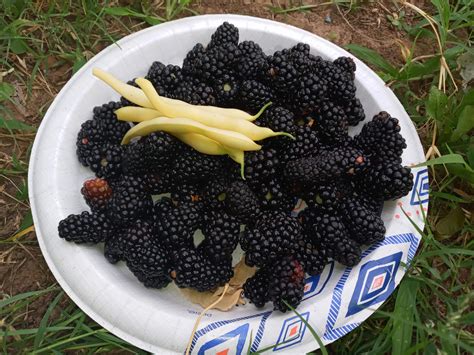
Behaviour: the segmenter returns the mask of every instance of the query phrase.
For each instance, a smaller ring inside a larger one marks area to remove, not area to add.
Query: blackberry
[[[198,77],[207,81],[211,82],[229,72],[233,71],[241,55],[240,51],[236,45],[230,43],[222,45],[223,46],[213,48],[209,50],[199,58],[196,61],[193,74]]]
[[[296,197],[289,192],[285,187],[285,186],[278,178],[274,177],[264,181],[259,184],[253,189],[255,193],[259,198],[261,205],[264,210],[278,210],[289,213],[293,210],[296,204]]]
[[[184,144],[171,135],[165,132],[153,132],[144,138],[144,144],[148,146],[152,154],[154,160],[158,161],[165,156],[168,158],[176,154],[182,150],[186,146]]]
[[[340,57],[333,61],[334,65],[338,66],[348,74],[353,81],[355,77],[356,65],[353,59],[349,57]]]
[[[181,248],[175,252],[174,256],[175,264],[174,273],[175,271],[175,282],[178,287],[193,288],[201,292],[210,290],[225,284],[232,276],[232,270],[231,266],[223,264],[218,267],[210,262],[207,258],[194,248]]]
[[[352,100],[355,96],[356,88],[352,80],[350,75],[345,70],[331,62],[326,61],[319,62],[316,70],[320,77],[324,77],[327,81],[328,85],[328,92],[330,97],[336,100]]]
[[[347,102],[340,102],[339,104],[344,111],[346,116],[348,125],[350,126],[354,126],[359,125],[357,124],[365,119],[365,113],[362,105],[359,99],[355,98]]]
[[[104,241],[110,235],[114,232],[114,228],[103,212],[89,212],[85,211],[77,215],[72,214],[59,222],[58,229],[59,237],[79,244],[84,243],[99,243]]]
[[[224,74],[223,66],[219,63],[216,57],[206,52],[198,57],[196,59],[192,68],[190,68],[191,72],[190,75],[199,79],[206,82],[212,82],[213,78],[219,77]],[[181,90],[189,89],[189,85],[186,85],[186,87],[181,86]],[[183,96],[185,94],[180,94]]]
[[[168,162],[180,152],[184,146],[179,140],[165,132],[154,132],[149,135],[141,139],[126,146],[123,156],[122,166],[125,174],[141,175],[147,173],[159,172],[168,166]]]
[[[303,55],[307,57],[310,53],[310,47],[309,45],[305,43],[300,42],[298,43],[292,47],[290,49],[291,54],[295,54],[295,53]]]
[[[339,143],[345,141],[348,135],[348,125],[347,118],[343,109],[335,105],[330,101],[326,101],[320,105],[318,109],[318,118],[315,125],[316,130],[323,141],[329,144]]]
[[[139,259],[156,241],[153,229],[153,224],[147,220],[137,219],[133,224],[124,229],[121,235],[122,250],[124,258],[127,260]]]
[[[154,217],[155,219],[155,215],[157,219],[166,214],[170,212],[175,206],[171,198],[167,197],[163,197],[157,201],[154,205],[153,210]]]
[[[143,218],[149,215],[151,212],[153,204],[151,197],[145,190],[145,184],[143,179],[139,177],[125,176],[114,188],[114,193],[108,204],[108,214],[112,221],[119,225],[129,225],[140,217]]]
[[[237,72],[239,76],[243,79],[255,79],[261,76],[263,69],[265,65],[265,55],[263,51],[260,46],[256,43],[252,41],[244,41],[239,43],[238,47],[241,52],[241,56],[237,64]]]
[[[115,111],[123,106],[120,102],[115,102],[111,101],[111,102],[104,104],[100,106],[94,107],[93,112],[93,120],[98,122],[102,128],[104,135],[102,140],[107,142],[117,144],[121,143],[123,137],[130,128],[130,126],[127,122],[119,121],[116,116]]]
[[[365,191],[364,192],[362,188],[360,191],[358,191],[357,197],[361,204],[362,204],[370,211],[376,215],[380,217],[382,215],[384,204],[384,200],[383,196],[377,196],[377,194],[370,193],[370,192]]]
[[[128,228],[123,237],[123,246],[125,258],[129,268],[138,279],[147,287],[161,288],[167,285],[170,281],[171,264],[169,259],[165,250],[159,247],[153,234],[153,225],[147,221],[138,220],[132,227]]]
[[[156,245],[154,245],[144,253],[143,258],[127,261],[127,265],[130,270],[145,287],[155,288],[160,289],[166,287],[171,282],[171,278],[169,274],[170,270],[170,267],[167,263],[166,255],[165,251]]]
[[[156,62],[153,62],[147,73],[146,78],[151,81],[155,89],[159,95],[165,96],[167,93],[167,91],[160,80],[161,74],[166,67],[166,65],[158,61],[154,61]],[[133,80],[128,82],[127,84],[132,85],[137,87],[139,86],[135,83],[135,79]],[[122,99],[122,103],[124,103],[123,101]]]
[[[239,82],[235,77],[228,74],[224,74],[224,75],[216,80],[213,87],[215,94],[216,98],[216,102],[219,106],[226,107],[231,107],[236,100],[239,92],[239,88],[240,84]]]
[[[205,240],[200,245],[204,254],[210,258],[214,263],[232,258],[232,254],[236,247],[239,240],[240,228],[240,224],[236,218],[222,211],[211,211],[204,214],[204,218],[202,222],[201,230],[205,237]]]
[[[282,107],[276,106],[271,106],[262,114],[263,118],[264,126],[268,127],[275,131],[281,131],[293,134],[295,134],[297,130],[294,120],[294,116],[292,112]]]
[[[232,264],[232,258],[228,258],[218,261],[214,262],[213,264],[216,270],[217,276],[217,282],[219,286],[225,285],[225,284],[229,282],[232,277],[234,276],[234,272]]]
[[[246,252],[245,261],[247,265],[261,267],[282,256],[290,254],[296,250],[298,243],[302,236],[302,230],[298,220],[283,213],[278,211],[267,211],[260,215],[256,224],[250,228],[247,226],[241,241],[242,249]]]
[[[330,150],[324,151],[318,156],[303,158],[291,161],[285,166],[285,176],[288,181],[294,181],[305,184],[310,184],[315,181],[322,183],[344,175],[359,175],[367,169],[368,161],[361,151],[351,146],[345,147],[337,147]]]
[[[300,303],[304,294],[304,272],[300,263],[293,256],[288,256],[279,260],[278,260],[269,267],[270,271],[270,282],[268,294],[273,303],[274,309],[283,312],[285,312],[290,309],[289,306],[296,308]]]
[[[104,249],[104,256],[110,263],[114,264],[120,261],[125,259],[123,251],[124,251],[124,243],[121,232],[110,236],[105,240]]]
[[[312,111],[317,108],[320,103],[327,98],[328,92],[328,84],[326,79],[316,73],[310,73],[302,77],[296,92],[296,102],[292,103],[297,111],[305,113],[308,113]]]
[[[213,34],[212,33],[211,39],[207,47],[209,49],[227,44],[237,45],[239,40],[239,31],[237,27],[227,22],[225,22],[219,26]]]
[[[178,205],[185,203],[192,203],[199,207],[203,202],[203,184],[199,181],[184,181],[172,187],[170,191],[171,193],[171,199]]]
[[[191,148],[190,148],[183,151],[180,155],[175,158],[172,173],[175,179],[182,181],[197,180],[201,180],[209,178],[223,169],[223,161],[222,157],[219,157],[203,154]]]
[[[144,190],[148,191],[151,195],[157,195],[165,193],[168,193],[176,188],[177,182],[171,171],[167,170],[161,170],[160,172],[152,173],[147,174],[143,176],[144,184]]]
[[[158,237],[167,248],[176,250],[177,248],[193,246],[193,234],[198,229],[201,216],[199,209],[193,204],[186,204],[184,203],[176,207],[168,210],[167,213],[163,213],[160,219],[156,220],[155,229]]]
[[[125,146],[124,145],[124,149],[122,159],[122,169],[125,174],[132,175],[141,175],[146,173],[149,168],[148,164],[149,158],[147,153],[148,147],[144,144],[142,140],[138,141],[134,141]],[[150,167],[150,170],[153,171],[153,167]]]
[[[365,176],[360,179],[361,184],[370,195],[383,197],[384,200],[394,200],[402,197],[409,193],[413,186],[413,175],[410,168],[397,164],[378,164],[380,165],[373,166]]]
[[[313,276],[320,274],[324,268],[327,262],[327,259],[325,251],[316,247],[310,242],[303,240],[299,240],[299,246],[296,252],[296,258],[300,263],[305,271],[308,275]]]
[[[361,260],[361,250],[359,244],[353,240],[349,238],[347,230],[342,222],[340,217],[336,214],[334,210],[319,208],[308,208],[303,211],[299,215],[303,225],[306,234],[316,246],[325,251],[328,257],[331,257],[342,264],[348,266],[354,266]]]
[[[103,144],[104,140],[104,134],[102,125],[98,121],[92,120],[88,120],[82,124],[77,136],[76,143],[76,154],[80,163],[85,166],[89,166],[91,157],[94,151],[98,149]]]
[[[187,54],[184,60],[183,61],[182,69],[183,73],[188,74],[194,72],[194,68],[198,59],[203,55],[206,51],[204,47],[201,43],[197,43]]]
[[[270,299],[268,292],[270,283],[268,271],[264,268],[257,270],[254,276],[247,279],[243,287],[245,297],[249,299],[256,307],[260,308],[264,306]]]
[[[150,68],[147,74],[146,78],[151,81],[154,87],[158,88],[162,88],[168,92],[173,90],[181,83],[183,79],[183,75],[179,66],[175,65],[165,65],[160,62],[154,62]]]
[[[293,64],[297,70],[300,74],[302,76],[306,75],[314,71],[316,66],[322,59],[321,57],[310,54],[310,48],[308,44],[298,43],[290,49],[290,57]]]
[[[162,218],[166,218],[167,215],[176,207],[173,201],[168,197],[163,197],[160,199],[154,204],[152,212],[152,219],[155,230],[155,233],[160,227],[160,222]],[[156,238],[160,238],[159,234]]]
[[[216,94],[211,86],[204,83],[199,83],[194,86],[194,89],[191,95],[191,99],[188,103],[195,105],[202,105],[213,106],[217,104],[216,98]]]
[[[94,211],[102,210],[106,208],[108,202],[112,195],[112,190],[106,180],[98,178],[90,179],[85,181],[82,188],[81,187],[81,192],[86,202],[90,208]]]
[[[217,60],[217,67],[221,69],[225,72],[234,71],[237,64],[239,60],[242,55],[242,53],[237,45],[233,43],[226,43],[219,47],[208,50],[207,54]]]
[[[275,174],[277,170],[279,163],[277,152],[274,148],[263,148],[258,151],[251,151],[245,153],[244,162],[244,166],[245,176],[249,181],[250,184],[255,183],[262,181],[266,178]]]
[[[342,205],[340,211],[345,225],[349,233],[350,238],[354,240],[360,244],[369,245],[382,241],[385,236],[385,227],[381,218],[356,199],[352,198],[353,199],[347,199]]]
[[[288,55],[288,50],[281,51],[277,51],[272,55],[266,57],[265,70],[265,78],[271,87],[281,94],[290,95],[296,86],[299,78],[299,74]]]
[[[407,146],[405,140],[400,133],[400,127],[398,119],[392,117],[386,112],[383,111],[374,116],[372,120],[364,125],[361,132],[354,138],[357,145],[369,154],[375,157],[379,162],[388,163],[401,163],[401,155],[403,151]]]
[[[320,206],[333,208],[337,209],[344,200],[353,193],[352,186],[346,179],[337,179],[334,181],[329,181],[320,185],[305,186],[302,196],[308,207]]]
[[[266,104],[274,100],[274,94],[271,88],[255,80],[244,80],[241,84],[239,96],[240,103],[242,107],[253,112],[257,112]]]
[[[226,193],[225,203],[228,212],[234,216],[240,221],[247,224],[251,222],[260,212],[260,205],[259,201],[254,193],[246,183],[242,181],[235,181],[230,186]]]
[[[194,78],[188,78],[181,82],[174,92],[174,98],[181,100],[194,105],[216,105],[216,100],[215,93],[212,87]]]
[[[86,162],[92,171],[100,178],[113,179],[119,178],[122,173],[122,166],[123,146],[116,144],[106,143],[103,145],[95,145],[91,150]]]
[[[209,209],[221,209],[225,207],[226,201],[229,195],[227,194],[230,182],[226,177],[220,176],[210,180],[204,184],[202,191],[203,201],[204,205]]]
[[[288,162],[297,159],[306,157],[315,156],[319,153],[319,146],[320,148],[319,140],[316,133],[308,126],[297,126],[296,131],[294,135],[296,139],[294,140],[286,138],[282,138],[281,149],[278,149],[279,156],[282,162]]]

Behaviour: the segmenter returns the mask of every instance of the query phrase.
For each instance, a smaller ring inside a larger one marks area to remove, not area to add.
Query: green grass
[[[474,12],[469,0],[452,1],[432,0],[432,4],[425,8],[426,14],[412,7],[399,4],[399,12],[388,16],[395,30],[408,34],[412,44],[404,49],[405,64],[395,65],[373,50],[354,44],[346,48],[370,65],[395,92],[418,128],[429,159],[428,166],[431,177],[430,208],[420,248],[401,284],[385,304],[357,329],[327,347],[327,353],[348,354],[453,354],[474,352],[472,303],[474,298],[473,283],[473,231],[472,218],[474,171],[474,91],[470,83],[465,81],[466,73],[472,72]],[[43,103],[31,122],[24,122],[15,118],[15,81],[25,85],[27,98],[31,97],[33,87],[41,86],[48,97],[48,89],[44,79],[52,69],[67,66],[69,75],[78,70],[93,54],[125,35],[145,27],[194,13],[189,7],[190,1],[166,1],[154,8],[149,1],[136,1],[129,7],[117,7],[109,3],[91,0],[46,2],[12,1],[2,0],[0,7],[0,132],[2,139],[11,141],[13,148],[9,163],[0,169],[0,180],[14,182],[16,189],[14,198],[26,205],[28,193],[26,183],[28,154],[38,124],[54,95]],[[0,339],[3,353],[60,353],[79,350],[84,353],[119,351],[137,353],[142,352],[101,328],[71,302],[55,284],[48,288],[14,295],[3,294],[0,303]],[[32,226],[31,212],[25,209],[19,229],[0,243],[8,246],[36,244],[34,239],[11,238]],[[268,9],[275,14],[310,11],[316,6],[293,1],[288,7]],[[35,322],[27,321],[27,314],[42,300],[47,300],[48,306]],[[355,6],[370,6],[362,2],[330,1],[334,5],[350,10]],[[26,72],[18,57],[26,63]],[[408,22],[408,14],[416,16]]]

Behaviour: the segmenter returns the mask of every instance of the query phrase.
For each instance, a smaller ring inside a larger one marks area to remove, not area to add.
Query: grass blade
[[[0,331],[0,337],[11,336],[33,335],[37,334],[39,328],[31,328],[29,329],[21,329],[4,331]],[[54,326],[50,326],[52,327],[48,327],[44,328],[44,332],[43,334],[51,332],[56,332],[68,330],[72,329],[72,327]]]
[[[75,337],[65,339],[61,341],[56,342],[46,347],[34,351],[30,354],[38,354],[58,347],[75,341],[95,334],[100,333],[106,332],[106,330],[104,329],[99,329],[91,332],[85,333]]]
[[[38,331],[35,337],[34,342],[34,349],[36,349],[41,345],[44,340],[44,335],[46,331],[50,315],[57,305],[58,303],[64,295],[64,291],[62,291],[58,293],[58,294],[48,307],[48,308],[43,317],[38,328]]]
[[[397,355],[403,355],[410,348],[412,341],[413,324],[409,321],[413,320],[416,303],[417,294],[419,286],[419,282],[412,279],[406,279],[399,287],[398,293],[395,305],[394,314],[396,316],[393,320],[393,330],[391,338],[392,340],[392,354]],[[407,320],[408,322],[401,322],[400,319]]]
[[[451,153],[451,154],[447,154],[437,158],[433,159],[431,159],[422,163],[416,165],[415,167],[432,166],[436,165],[453,164],[461,164],[467,167],[468,166],[461,154]]]
[[[53,287],[55,288],[51,288],[43,290],[26,292],[21,294],[16,295],[12,297],[4,299],[0,302],[0,309],[1,309],[10,304],[27,298],[33,297],[37,297],[43,294],[50,292],[59,290],[59,288]]]
[[[380,69],[389,74],[395,78],[398,74],[398,70],[394,67],[379,54],[373,50],[356,44],[349,44],[344,47],[355,54],[354,55],[368,63],[376,66]]]

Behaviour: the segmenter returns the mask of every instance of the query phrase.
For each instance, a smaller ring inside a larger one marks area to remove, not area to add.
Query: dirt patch
[[[401,63],[403,59],[397,41],[402,40],[406,43],[411,42],[406,38],[406,34],[400,31],[388,21],[387,15],[392,15],[398,11],[392,3],[375,3],[347,12],[347,8],[329,5],[319,6],[307,11],[298,11],[281,14],[272,12],[270,7],[275,7],[278,2],[260,1],[256,4],[252,1],[210,1],[203,2],[193,8],[201,14],[233,13],[259,17],[286,23],[303,29],[316,34],[341,46],[351,43],[356,43],[375,50],[392,63]],[[405,21],[410,22],[410,18],[405,18]]]

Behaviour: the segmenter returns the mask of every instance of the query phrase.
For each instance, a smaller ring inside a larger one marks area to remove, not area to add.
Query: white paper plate
[[[310,44],[312,53],[331,59],[350,54],[333,44],[306,31],[281,23],[250,17],[230,15],[208,15],[183,19],[150,28],[126,37],[105,49],[86,64],[64,87],[51,106],[41,124],[31,154],[29,181],[30,198],[37,236],[44,256],[56,279],[75,303],[97,322],[116,335],[139,347],[152,352],[183,352],[185,348],[196,318],[201,309],[185,300],[173,286],[162,290],[147,289],[122,265],[110,265],[103,256],[102,246],[80,246],[59,239],[57,229],[58,222],[71,213],[79,213],[87,208],[80,194],[80,187],[85,179],[92,177],[92,172],[78,164],[75,152],[76,136],[82,122],[91,118],[92,108],[110,100],[117,100],[119,95],[91,75],[92,67],[99,67],[112,73],[123,80],[144,75],[154,59],[166,63],[181,64],[186,53],[198,42],[207,43],[212,32],[225,20],[239,27],[241,40],[253,40],[259,43],[267,53],[302,42]],[[325,343],[330,343],[355,328],[378,308],[399,283],[405,271],[404,267],[414,256],[420,237],[403,213],[402,209],[423,229],[422,209],[428,211],[428,175],[426,167],[413,169],[415,183],[412,192],[398,201],[385,204],[383,217],[387,230],[386,240],[365,251],[361,263],[354,268],[345,268],[336,263],[329,264],[320,276],[309,278],[306,282],[304,299],[298,310],[318,332]],[[250,304],[228,312],[212,311],[207,313],[193,339],[192,352],[200,354],[239,354],[249,347],[253,350],[284,342],[272,351],[294,353],[307,352],[318,347],[304,323],[292,313],[273,312],[270,306],[259,310]],[[424,161],[423,150],[414,126],[397,98],[378,76],[356,58],[357,70],[356,74],[357,94],[362,102],[368,118],[384,109],[400,120],[401,132],[409,145],[402,156],[404,164],[411,165]]]

